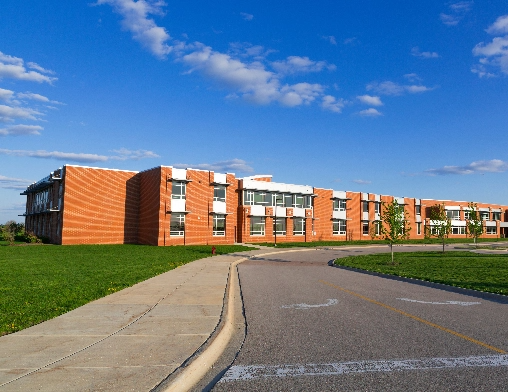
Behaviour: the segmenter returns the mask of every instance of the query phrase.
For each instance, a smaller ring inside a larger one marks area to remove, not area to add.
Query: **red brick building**
[[[451,238],[466,237],[467,202],[406,198],[357,192],[339,191],[308,186],[271,182],[271,176],[252,176],[239,179],[233,174],[222,174],[209,171],[161,166],[140,172],[67,165],[28,187],[22,194],[27,196],[25,219],[26,229],[57,244],[110,244],[135,243],[162,246],[196,244],[232,244],[236,242],[256,243],[263,242],[304,242],[329,240],[358,240],[375,238],[375,226],[380,217],[381,203],[396,200],[407,212],[411,227],[410,238],[424,238],[425,228],[432,224],[429,218],[431,206],[443,203],[452,225]],[[478,211],[484,222],[484,238],[508,237],[508,206],[478,203]]]

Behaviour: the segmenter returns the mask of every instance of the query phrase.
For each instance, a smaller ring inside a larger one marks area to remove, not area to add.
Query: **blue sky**
[[[24,213],[23,188],[67,163],[140,171],[162,164],[236,173],[238,177],[256,174],[273,174],[273,181],[399,196],[508,204],[508,3],[504,1],[401,1],[233,1],[81,0],[71,1],[3,0],[0,12],[0,223]]]

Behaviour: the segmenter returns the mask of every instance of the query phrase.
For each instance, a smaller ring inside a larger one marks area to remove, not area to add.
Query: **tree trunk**
[[[445,253],[445,240],[443,236],[442,251],[442,253]]]
[[[393,243],[390,243],[391,255],[391,262],[393,266],[394,264],[394,260],[393,247]]]

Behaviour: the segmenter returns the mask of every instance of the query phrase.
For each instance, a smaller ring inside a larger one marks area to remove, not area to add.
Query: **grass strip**
[[[211,256],[211,246],[185,246],[161,247],[137,245],[84,245],[68,246],[34,245],[32,246],[0,246],[0,336],[20,330],[58,316],[94,300],[123,289],[192,261]],[[254,249],[241,246],[225,246],[216,246],[217,255]]]
[[[454,286],[499,294],[508,295],[508,255],[490,254],[478,254],[470,252],[454,251],[445,253],[439,252],[401,252],[395,254],[395,264],[391,265],[391,257],[389,253],[372,255],[352,256],[336,259],[334,264],[392,275],[417,279]]]
[[[302,242],[277,242],[276,247],[280,248],[301,247],[326,247],[345,246],[368,245],[380,245],[389,244],[389,242],[385,240],[356,240],[352,241],[324,241]],[[435,238],[421,240],[417,239],[401,241],[395,245],[414,244],[435,244],[442,245],[442,240]],[[473,244],[473,239],[469,238],[450,238],[445,241],[445,244]],[[495,242],[504,243],[508,244],[508,238],[480,238],[477,243],[488,242],[488,243]],[[253,245],[272,247],[276,246],[273,242],[268,243],[257,243]]]

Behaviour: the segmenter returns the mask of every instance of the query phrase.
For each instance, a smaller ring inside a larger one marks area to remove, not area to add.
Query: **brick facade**
[[[343,240],[368,240],[377,238],[375,228],[381,203],[392,203],[394,196],[335,190],[272,182],[270,176],[255,176],[237,179],[233,173],[221,174],[210,171],[159,166],[142,172],[137,172],[67,165],[28,187],[22,194],[27,196],[25,219],[26,230],[50,239],[54,244],[112,244],[135,243],[159,246],[181,245],[280,242],[303,242]],[[423,239],[430,224],[430,209],[437,204],[444,204],[453,226],[452,238],[466,237],[465,228],[467,202],[406,198],[395,198],[399,204],[404,204],[411,228],[410,238]],[[482,238],[508,237],[508,206],[477,203],[478,211],[483,216],[485,229]],[[277,219],[277,234],[273,227]]]

